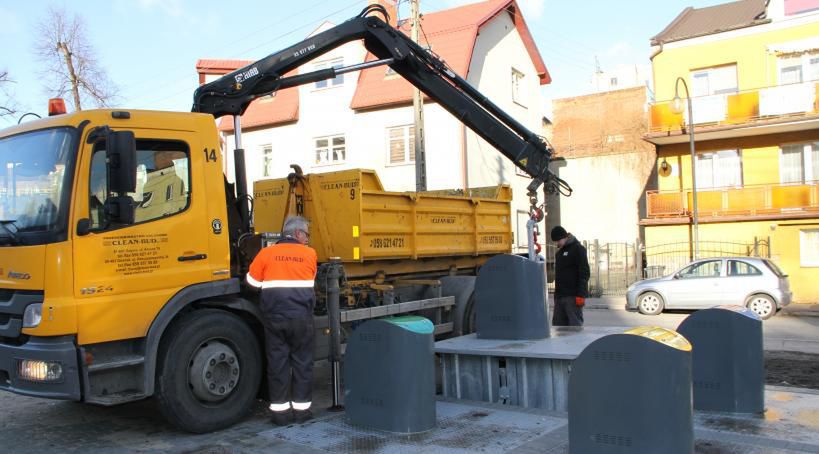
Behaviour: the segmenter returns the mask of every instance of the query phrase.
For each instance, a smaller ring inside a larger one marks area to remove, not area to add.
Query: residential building
[[[560,177],[570,183],[573,189],[570,197],[550,197],[547,218],[550,226],[562,225],[582,240],[608,242],[636,243],[641,236],[639,222],[643,214],[645,193],[655,181],[652,174],[656,160],[655,147],[641,139],[648,126],[647,106],[649,102],[647,86],[631,88],[553,100],[554,136],[552,143],[559,159],[553,166]]]
[[[387,67],[381,66],[339,76],[335,79],[284,90],[252,103],[242,118],[242,142],[246,153],[248,181],[288,175],[291,164],[298,164],[307,174],[358,168],[375,169],[387,191],[415,191],[414,128],[411,85]],[[422,15],[421,43],[441,58],[455,71],[506,112],[535,132],[541,133],[544,124],[539,86],[550,82],[550,76],[529,32],[519,7],[514,0],[492,0]],[[429,190],[471,188],[510,183],[514,193],[512,228],[519,246],[525,249],[525,225],[529,201],[525,193],[529,178],[518,171],[512,163],[434,101],[425,97],[424,115],[427,185]],[[372,59],[361,42],[351,42],[329,52],[299,68],[298,72],[308,72],[329,66],[344,66]],[[242,61],[200,60],[196,65],[202,82],[248,64]],[[232,159],[234,144],[232,118],[222,118],[219,127],[224,134],[227,159]],[[396,25],[409,36],[410,24],[405,21]],[[333,25],[326,22],[313,33],[320,33]],[[380,0],[395,11],[394,2]]]
[[[636,87],[647,87],[651,90],[651,69],[650,65],[644,64],[620,64],[609,70],[605,70],[598,68],[592,75],[590,88],[592,92],[601,92]]]
[[[757,252],[770,255],[789,276],[796,302],[819,302],[819,186],[819,102],[819,0],[743,0],[700,9],[686,8],[652,40],[652,68],[657,102],[651,106],[651,126],[644,138],[657,146],[658,191],[647,192],[647,212],[641,223],[645,228],[647,250],[669,244],[684,244],[689,255],[706,256],[725,251],[724,244],[737,243],[739,250],[762,246]],[[682,82],[687,85],[694,117],[671,108],[676,88],[684,107],[687,94]],[[695,139],[694,161],[689,147],[690,131]],[[695,187],[697,195],[696,213],[692,194]],[[649,266],[653,255],[647,252]],[[697,184],[692,186],[692,172]]]

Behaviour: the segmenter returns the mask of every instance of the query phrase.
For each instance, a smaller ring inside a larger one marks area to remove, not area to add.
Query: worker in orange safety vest
[[[317,268],[317,256],[315,250],[307,246],[309,239],[308,223],[302,216],[290,216],[285,220],[282,239],[273,245],[262,249],[252,262],[246,279],[248,284],[261,290],[261,309],[265,334],[270,407],[273,423],[282,426],[295,421],[301,423],[312,418],[311,405],[314,338],[313,311],[315,304],[314,284]]]

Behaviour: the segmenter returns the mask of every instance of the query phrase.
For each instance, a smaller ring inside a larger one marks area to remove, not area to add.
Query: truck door
[[[78,321],[81,344],[143,337],[163,305],[177,292],[188,285],[209,281],[211,274],[207,258],[211,221],[207,219],[206,197],[199,196],[203,189],[201,148],[196,134],[177,131],[155,130],[135,130],[137,154],[137,190],[132,196],[136,205],[135,222],[132,226],[108,223],[103,207],[108,194],[105,141],[85,145],[79,169],[75,210],[75,219],[87,218],[91,224],[87,232],[75,232],[74,249],[75,280],[74,291],[78,302]]]

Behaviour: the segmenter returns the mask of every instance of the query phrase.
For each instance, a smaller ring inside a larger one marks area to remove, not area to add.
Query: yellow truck
[[[386,14],[381,8],[372,5],[351,20],[197,89],[192,114],[120,109],[64,113],[0,130],[0,389],[30,396],[112,405],[155,396],[166,419],[186,431],[205,432],[227,427],[248,413],[259,393],[264,370],[257,295],[242,284],[253,254],[279,231],[285,213],[299,212],[312,221],[312,240],[322,262],[340,264],[341,324],[394,313],[423,312],[434,318],[438,333],[469,331],[471,293],[477,267],[491,255],[511,251],[510,189],[506,186],[467,193],[386,193],[373,171],[357,170],[258,182],[251,197],[242,177],[233,185],[225,179],[215,117],[232,114],[240,143],[240,116],[253,99],[279,89],[323,79],[374,64],[387,64],[440,103],[532,176],[530,196],[536,207],[538,187],[555,188],[564,185],[547,170],[552,152],[548,145],[493,105],[437,59],[372,13]],[[354,39],[361,39],[380,61],[288,77],[281,76],[326,51]],[[327,276],[319,275],[316,287],[319,358],[327,356],[329,337]],[[245,175],[242,149],[236,148],[236,175]]]

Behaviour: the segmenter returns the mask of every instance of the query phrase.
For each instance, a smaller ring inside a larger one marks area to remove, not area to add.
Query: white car
[[[690,263],[675,273],[664,277],[639,281],[628,287],[626,310],[637,311],[647,315],[657,315],[665,309],[702,309],[726,304],[746,306],[764,320],[769,318],[786,305],[790,304],[792,296],[787,276],[771,260],[753,257],[723,257],[699,259]]]

